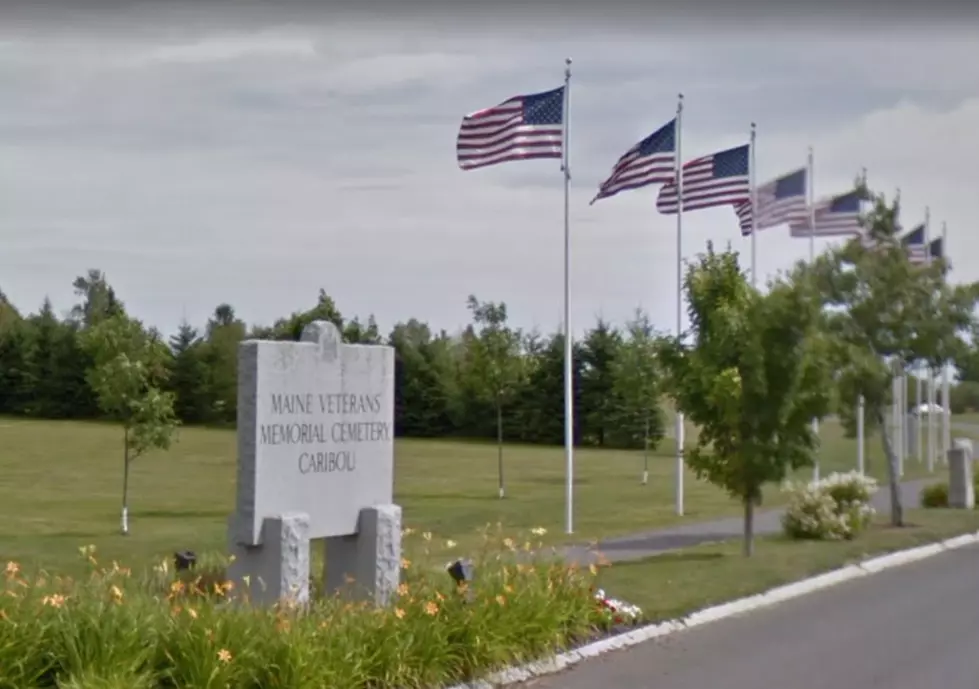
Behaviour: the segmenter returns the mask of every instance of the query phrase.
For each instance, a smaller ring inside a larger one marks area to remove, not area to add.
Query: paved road
[[[585,662],[566,673],[528,683],[527,689],[756,689],[764,687],[874,689],[975,689],[979,684],[979,547],[969,547],[857,580],[763,610],[711,624]]]
[[[743,531],[742,517],[736,517],[712,521],[683,524],[675,527],[613,538],[600,542],[596,547],[576,546],[565,548],[564,553],[568,560],[584,564],[596,561],[602,556],[611,562],[636,560],[671,550],[713,542],[741,538]],[[783,509],[759,512],[756,516],[755,531],[757,535],[775,534],[781,531],[781,517]],[[924,479],[901,484],[904,509],[912,509],[919,505],[921,488],[937,479]],[[872,500],[873,505],[881,514],[890,514],[889,491],[886,484],[882,484]]]

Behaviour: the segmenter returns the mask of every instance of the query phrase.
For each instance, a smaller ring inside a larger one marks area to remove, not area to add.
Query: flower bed
[[[578,568],[551,560],[518,561],[507,552],[516,549],[513,540],[506,539],[476,559],[474,580],[458,585],[445,573],[416,567],[408,558],[403,561],[403,582],[392,605],[383,609],[334,597],[300,607],[283,605],[267,610],[229,602],[235,588],[214,569],[199,566],[193,575],[176,577],[165,562],[147,576],[136,576],[119,564],[100,565],[92,549],[81,549],[92,570],[86,578],[70,579],[41,573],[28,575],[15,563],[6,564],[0,595],[0,687],[59,687],[63,689],[195,687],[273,688],[427,687],[468,680],[510,664],[540,658],[638,623],[642,612],[595,589],[596,567]]]

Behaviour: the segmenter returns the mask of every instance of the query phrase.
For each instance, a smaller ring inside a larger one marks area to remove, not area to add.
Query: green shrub
[[[870,499],[877,489],[876,480],[853,471],[845,474],[834,473],[820,481],[803,484],[787,483],[782,490],[789,494],[789,503],[782,519],[783,532],[792,539],[837,540],[851,539],[869,525],[875,511],[870,504]]]
[[[425,687],[469,680],[506,664],[536,658],[570,646],[619,621],[598,603],[592,588],[597,571],[515,553],[513,540],[501,539],[475,560],[476,578],[469,586],[457,587],[444,570],[423,568],[404,559],[397,599],[388,609],[344,601],[340,596],[313,601],[309,606],[252,607],[244,603],[231,605],[226,598],[238,592],[219,575],[215,563],[176,577],[165,561],[148,577],[136,577],[120,566],[100,567],[90,547],[81,552],[91,563],[91,576],[78,580],[25,573],[12,562],[0,576],[0,688],[55,687],[62,689],[160,689],[167,687],[274,689]]]
[[[922,490],[920,496],[921,506],[925,508],[945,508],[949,506],[948,493],[948,487],[947,483],[939,482],[925,486]]]

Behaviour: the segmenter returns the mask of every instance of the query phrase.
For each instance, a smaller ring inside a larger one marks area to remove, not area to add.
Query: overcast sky
[[[59,311],[72,306],[72,279],[90,268],[103,269],[133,314],[171,333],[184,316],[201,325],[219,302],[229,302],[248,323],[268,323],[283,314],[312,306],[322,286],[347,316],[375,314],[383,330],[412,315],[452,331],[467,320],[466,295],[507,302],[514,324],[551,330],[560,323],[562,304],[562,178],[557,161],[540,159],[462,173],[455,161],[455,139],[462,115],[519,94],[559,87],[566,55],[573,57],[571,136],[572,317],[576,331],[601,316],[622,323],[641,304],[661,329],[673,328],[675,317],[675,219],[655,211],[656,189],[633,191],[587,206],[618,156],[674,116],[677,92],[685,93],[684,159],[747,142],[750,122],[758,123],[757,155],[759,183],[804,164],[808,145],[815,146],[816,196],[845,191],[863,166],[872,187],[891,193],[900,187],[906,224],[919,221],[930,204],[936,233],[945,220],[957,280],[979,280],[979,236],[974,228],[979,147],[979,31],[974,20],[945,25],[890,26],[871,32],[855,19],[838,25],[787,18],[759,29],[728,19],[707,30],[681,18],[571,16],[563,22],[538,24],[529,9],[516,26],[473,16],[436,21],[433,8],[417,11],[413,22],[388,13],[312,12],[297,6],[255,12],[237,3],[196,9],[49,10],[43,14],[0,8],[0,287],[21,309],[34,310],[48,294]],[[730,207],[686,214],[683,252],[690,257],[712,240],[749,252]],[[808,243],[775,228],[758,235],[759,272],[771,274],[808,254]]]

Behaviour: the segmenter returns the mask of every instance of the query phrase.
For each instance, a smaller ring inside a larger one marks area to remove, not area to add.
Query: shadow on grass
[[[539,476],[520,479],[522,483],[528,483],[552,486],[565,485],[566,478],[563,476]],[[574,486],[588,485],[592,483],[590,478],[574,477]]]
[[[617,569],[623,569],[638,566],[647,566],[651,565],[672,566],[687,563],[715,563],[728,557],[725,553],[713,551],[711,552],[672,552],[657,554],[638,560],[619,562],[614,563],[613,567]]]
[[[408,498],[412,500],[421,500],[437,502],[444,502],[465,503],[471,501],[490,501],[500,503],[506,503],[507,497],[501,500],[496,492],[466,494],[454,493],[426,493],[411,491],[407,491],[403,494],[397,494],[394,498],[399,499]]]
[[[233,510],[229,508],[224,509],[202,510],[149,510],[136,512],[131,515],[133,519],[207,519],[224,518],[230,515]]]
[[[701,533],[697,534],[659,534],[651,536],[632,539],[618,539],[614,541],[599,544],[598,550],[605,552],[622,551],[649,550],[651,555],[688,547],[734,540],[742,536],[729,533]]]

